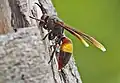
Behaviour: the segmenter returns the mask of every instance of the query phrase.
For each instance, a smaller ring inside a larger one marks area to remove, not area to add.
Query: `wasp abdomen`
[[[63,68],[65,65],[66,67],[66,65],[69,61],[73,51],[73,48],[71,40],[65,37],[63,37],[62,42],[60,49],[60,54],[58,60],[58,65],[59,69],[58,67],[59,70]]]

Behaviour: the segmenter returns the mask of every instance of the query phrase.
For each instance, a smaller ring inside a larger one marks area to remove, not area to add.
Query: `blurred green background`
[[[59,17],[66,23],[92,36],[93,36],[102,43],[104,44],[107,49],[107,51],[105,52],[99,51],[101,50],[95,48],[94,46],[90,46],[89,48],[84,47],[84,45],[76,38],[67,32],[66,35],[70,38],[72,39],[74,47],[74,55],[81,77],[83,81],[83,83],[120,83],[120,52],[119,48],[120,44],[120,37],[119,39],[120,33],[120,0],[52,0],[53,2]]]

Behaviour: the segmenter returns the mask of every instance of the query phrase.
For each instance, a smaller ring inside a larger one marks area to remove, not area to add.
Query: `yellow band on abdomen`
[[[63,44],[61,47],[61,49],[62,51],[72,53],[73,52],[73,48],[72,43],[65,43],[67,44]]]

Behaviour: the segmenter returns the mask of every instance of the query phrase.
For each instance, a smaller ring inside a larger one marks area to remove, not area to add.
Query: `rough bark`
[[[57,17],[57,14],[54,7],[53,6],[51,0],[4,0],[0,0],[0,34],[5,34],[0,36],[0,83],[82,83],[76,65],[75,67],[75,62],[73,58],[73,56],[71,59],[68,64],[63,70],[63,72],[58,71],[57,68],[55,60],[53,60],[49,65],[48,62],[50,58],[51,52],[49,49],[50,41],[46,39],[44,42],[42,39],[44,35],[45,35],[47,31],[44,30],[45,33],[42,33],[40,27],[36,26],[38,25],[38,22],[34,20],[29,18],[29,15],[31,15],[31,9],[34,10],[34,14],[39,18],[40,18],[42,14],[40,8],[33,4],[36,2],[41,2],[48,11],[46,12],[50,15],[56,15]],[[13,29],[17,29],[17,32],[14,32]]]

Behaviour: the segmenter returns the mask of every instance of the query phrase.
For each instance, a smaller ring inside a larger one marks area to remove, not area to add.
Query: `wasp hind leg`
[[[57,59],[57,61],[60,53],[59,49],[60,51],[59,46],[60,48],[61,37],[60,39],[56,39],[58,40],[54,42],[56,42],[55,45],[52,45],[51,48],[53,47],[54,50],[53,51],[51,56],[50,57],[50,61],[48,62],[49,64],[52,60],[54,56],[54,53]]]
[[[55,48],[54,51],[53,51],[51,56],[50,57],[50,61],[49,59],[48,64],[52,61],[54,54],[56,50]]]

